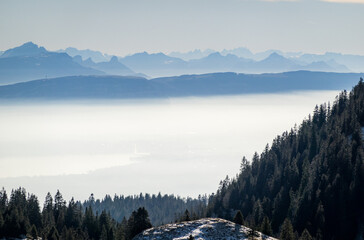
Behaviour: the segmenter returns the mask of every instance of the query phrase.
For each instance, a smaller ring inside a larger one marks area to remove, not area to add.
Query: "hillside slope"
[[[189,239],[191,235],[195,240],[213,240],[222,239],[233,240],[237,239],[241,240],[248,239],[248,234],[249,228],[234,223],[229,221],[217,218],[205,218],[198,220],[164,225],[164,226],[148,229],[133,238],[133,240],[176,240]],[[260,236],[255,238],[257,239],[274,240],[275,238],[270,237],[260,233],[258,233]]]
[[[364,121],[364,83],[362,78],[349,95],[345,90],[338,96],[332,106],[324,104],[315,108],[313,115],[304,120],[299,127],[295,127],[274,139],[271,147],[267,146],[259,156],[256,152],[250,163],[243,157],[239,175],[231,180],[227,178],[221,182],[219,189],[209,203],[208,208],[208,216],[216,216],[231,220],[233,211],[240,210],[247,219],[257,225],[261,224],[265,215],[270,219],[273,231],[277,233],[286,218],[290,219],[295,230],[300,234],[306,229],[313,236],[317,239],[364,239],[364,137],[363,133]]]

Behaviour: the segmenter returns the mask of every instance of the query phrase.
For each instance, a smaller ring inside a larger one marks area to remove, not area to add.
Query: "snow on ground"
[[[185,222],[172,224],[168,224],[163,226],[148,229],[143,232],[135,237],[134,240],[180,240],[189,239],[191,234],[195,240],[217,240],[221,239],[228,240],[234,240],[239,239],[243,240],[248,239],[247,235],[249,230],[247,227],[240,225],[234,223],[223,219],[215,218],[206,218],[198,220]],[[256,239],[275,240],[275,238],[270,237],[260,233]]]

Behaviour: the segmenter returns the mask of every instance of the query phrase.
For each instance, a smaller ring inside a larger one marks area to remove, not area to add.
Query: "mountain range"
[[[199,49],[185,53],[179,52],[172,52],[168,54],[160,53],[149,54],[145,52],[133,54],[126,57],[119,57],[120,61],[133,70],[143,73],[152,77],[177,75],[186,74],[198,74],[212,72],[216,72],[231,71],[249,73],[277,72],[301,70],[336,72],[364,72],[364,56],[337,53],[311,54],[299,52],[285,52],[278,50],[268,50],[263,52],[253,53],[247,48],[241,47],[233,49],[218,51],[210,49],[201,51]],[[98,62],[101,55],[104,61],[109,61],[111,57],[100,52],[88,50],[77,50],[73,47],[73,52],[65,51],[74,55],[81,55],[84,60],[91,57],[94,62]],[[273,67],[268,63],[274,59],[274,65],[279,67]],[[266,66],[265,63],[267,58],[270,58]],[[89,53],[90,51],[96,56],[94,57]],[[143,60],[139,63],[134,60]],[[155,66],[155,61],[159,63]],[[236,56],[233,59],[231,55]],[[277,55],[281,56],[278,59]]]
[[[17,47],[7,50],[0,55],[0,85],[9,84],[43,78],[50,78],[67,76],[82,75],[138,75],[118,61],[116,57],[110,59],[110,61],[94,63],[90,58],[84,61],[79,57],[72,57],[63,52],[53,52],[47,51],[44,47],[40,47],[32,42],[29,42]]]
[[[76,63],[69,55],[62,53],[49,52],[49,51],[30,42],[21,46],[5,51],[0,57],[0,83],[3,84],[26,81],[35,79],[51,77],[55,77],[71,75],[78,75],[103,74],[103,72],[90,68],[84,67]]]
[[[120,62],[129,67],[135,71],[140,72],[152,77],[156,77],[173,76],[187,74],[201,74],[215,72],[226,72],[249,73],[264,73],[268,72],[273,73],[302,70],[332,72],[350,72],[350,70],[344,65],[338,63],[331,59],[326,61],[321,60],[310,62],[305,62],[294,59],[287,58],[275,52],[271,53],[267,58],[257,61],[247,58],[239,57],[232,54],[223,55],[217,51],[202,58],[185,61],[179,58],[169,56],[162,53],[150,54],[144,52],[131,55],[123,58],[119,58]]]
[[[349,73],[333,73],[300,71],[292,72],[265,74],[216,73],[199,75],[184,75],[177,77],[172,77],[156,78],[148,80],[142,77],[128,76],[71,76],[49,79],[44,79],[31,81],[9,85],[0,86],[0,98],[5,99],[103,99],[165,98],[174,97],[201,96],[209,96],[258,93],[272,93],[307,90],[329,90],[350,89],[358,80],[363,74]]]
[[[240,48],[218,52],[211,50],[202,51],[198,50],[185,54],[174,52],[170,56],[163,53],[152,53],[142,52],[123,57],[113,56],[90,50],[79,50],[75,48],[68,48],[54,52],[49,51],[31,42],[5,51],[0,55],[0,85],[22,82],[36,79],[83,75],[105,75],[136,76],[148,78],[176,76],[190,74],[202,74],[218,72],[231,72],[252,74],[263,73],[275,73],[304,70],[309,71],[336,72],[350,72],[354,69],[357,72],[364,70],[364,56],[346,55],[334,53],[328,53],[322,55],[295,53],[286,53],[274,50],[254,54],[245,48]]]

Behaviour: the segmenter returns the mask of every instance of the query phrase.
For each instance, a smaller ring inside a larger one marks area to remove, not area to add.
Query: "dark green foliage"
[[[304,230],[301,235],[299,239],[300,240],[312,240],[312,238],[310,234],[307,229],[304,229]]]
[[[294,234],[292,225],[289,219],[286,218],[283,223],[282,228],[281,226],[280,239],[283,240],[295,240],[295,236]]]
[[[4,188],[0,193],[0,204],[2,203],[0,214],[0,239],[5,238],[15,238],[23,236],[34,239],[38,237],[42,237],[42,239],[55,240],[75,240],[92,239],[96,240],[100,239],[109,240],[131,240],[135,235],[148,228],[152,227],[147,210],[144,208],[140,208],[132,213],[128,220],[124,217],[120,223],[116,222],[111,216],[109,212],[102,211],[100,215],[94,213],[91,206],[83,209],[81,202],[75,202],[73,198],[69,201],[68,207],[63,199],[62,195],[58,190],[55,196],[54,201],[50,193],[47,194],[42,212],[40,210],[39,203],[36,196],[31,194],[26,198],[27,195],[24,188],[20,188],[12,191],[9,203]]]
[[[271,224],[268,217],[266,215],[263,219],[263,221],[261,225],[260,230],[263,234],[270,236],[271,236],[273,232],[272,231]]]
[[[363,225],[364,207],[364,146],[362,129],[364,125],[364,84],[362,80],[357,84],[349,95],[345,90],[338,96],[332,106],[325,104],[315,107],[313,115],[304,120],[301,125],[290,130],[275,138],[271,146],[267,146],[260,155],[255,153],[250,165],[244,157],[243,159],[239,175],[233,179],[223,181],[216,194],[211,197],[207,210],[207,216],[215,216],[232,219],[232,213],[239,209],[247,219],[253,220],[255,224],[261,225],[265,215],[270,219],[273,232],[278,233],[285,219],[291,219],[294,230],[301,233],[306,229],[317,239],[355,239],[361,231],[359,227]]]
[[[179,220],[182,221],[191,221],[190,214],[188,210],[186,209],[181,219]]]
[[[47,235],[47,239],[50,240],[58,240],[60,239],[57,229],[53,226],[50,230],[48,234]]]
[[[95,200],[92,195],[88,200],[83,203],[84,208],[91,206],[94,213],[98,212],[100,213],[104,210],[110,213],[112,218],[119,222],[121,222],[124,217],[128,218],[131,214],[133,210],[143,207],[147,210],[150,216],[151,223],[154,225],[160,225],[164,223],[170,223],[182,218],[186,209],[188,209],[191,219],[198,218],[204,216],[208,199],[207,195],[201,196],[196,199],[189,198],[185,199],[171,195],[164,195],[160,194],[141,194],[133,196],[116,196],[112,197],[107,194],[103,200]]]
[[[30,235],[33,239],[37,239],[38,235],[37,229],[35,225],[32,225],[32,227],[30,231]]]
[[[233,221],[235,223],[240,225],[244,225],[242,224],[244,223],[243,216],[240,210],[238,210],[235,215]]]
[[[150,222],[148,213],[145,209],[144,206],[143,208],[139,208],[137,211],[133,211],[128,221],[128,238],[131,239],[135,236],[140,233],[144,230],[152,227],[151,223]]]

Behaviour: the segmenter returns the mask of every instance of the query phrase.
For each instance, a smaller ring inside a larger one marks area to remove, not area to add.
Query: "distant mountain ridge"
[[[73,60],[83,66],[86,67],[92,68],[106,73],[112,75],[123,75],[121,76],[130,75],[136,75],[136,73],[129,68],[124,65],[124,64],[120,63],[117,57],[113,56],[110,60],[111,61],[99,62],[97,63],[93,62],[91,58],[89,58],[83,61],[81,56],[77,55],[78,56],[73,57]]]
[[[287,53],[277,50],[270,50],[258,53],[252,53],[248,48],[239,48],[217,52],[209,49],[203,51],[197,50],[186,53],[173,52],[169,55],[162,53],[153,53],[141,52],[123,57],[113,56],[89,49],[81,50],[74,48],[68,48],[55,52],[51,52],[31,42],[29,42],[17,47],[7,50],[0,55],[0,84],[10,84],[48,77],[52,78],[57,77],[80,75],[102,75],[141,76],[150,78],[176,76],[190,74],[204,74],[216,72],[231,72],[251,74],[266,73],[275,73],[304,70],[309,71],[334,72],[349,72],[353,70],[357,72],[364,71],[364,56],[327,53],[323,55],[311,54],[305,54],[298,52]]]
[[[44,47],[40,47],[31,42],[27,42],[22,45],[21,46],[6,50],[0,57],[0,58],[15,57],[19,57],[26,56],[28,57],[45,55],[49,53],[48,52]]]
[[[65,53],[50,52],[43,48],[31,42],[29,42],[18,47],[7,50],[0,57],[0,84],[7,84],[27,81],[40,78],[55,77],[74,75],[96,75],[105,74],[104,72],[94,69],[82,66],[75,62],[73,60],[70,56]]]
[[[200,59],[190,59],[188,62],[178,58],[168,56],[162,53],[152,54],[145,52],[139,53],[119,59],[123,64],[136,71],[141,72],[149,76],[156,77],[161,77],[188,74],[202,74],[214,72],[226,72],[249,73],[264,73],[268,72],[273,73],[302,70],[313,71],[340,72],[350,72],[350,70],[344,65],[336,63],[335,61],[331,59],[326,62],[324,61],[317,61],[308,63],[295,59],[287,58],[275,52],[271,53],[268,57],[258,61],[241,57],[231,54],[223,55],[218,52],[214,52]]]
[[[354,73],[332,73],[318,72],[299,71],[295,72],[290,72],[274,74],[247,74],[225,73],[217,73],[198,75],[185,75],[177,77],[173,77],[157,78],[149,80],[140,77],[126,76],[74,76],[37,80],[10,85],[0,86],[0,99],[7,99],[104,99],[166,98],[173,97],[202,96],[234,95],[238,94],[271,93],[310,90],[335,90],[351,88],[362,75]]]
[[[89,49],[81,50],[78,49],[73,47],[67,47],[69,48],[59,50],[56,52],[64,52],[68,54],[69,56],[73,57],[77,56],[81,56],[83,61],[84,60],[89,59],[89,58],[93,60],[92,61],[96,63],[101,62],[105,62],[110,61],[111,57],[110,55],[102,53],[98,51],[94,51]]]

